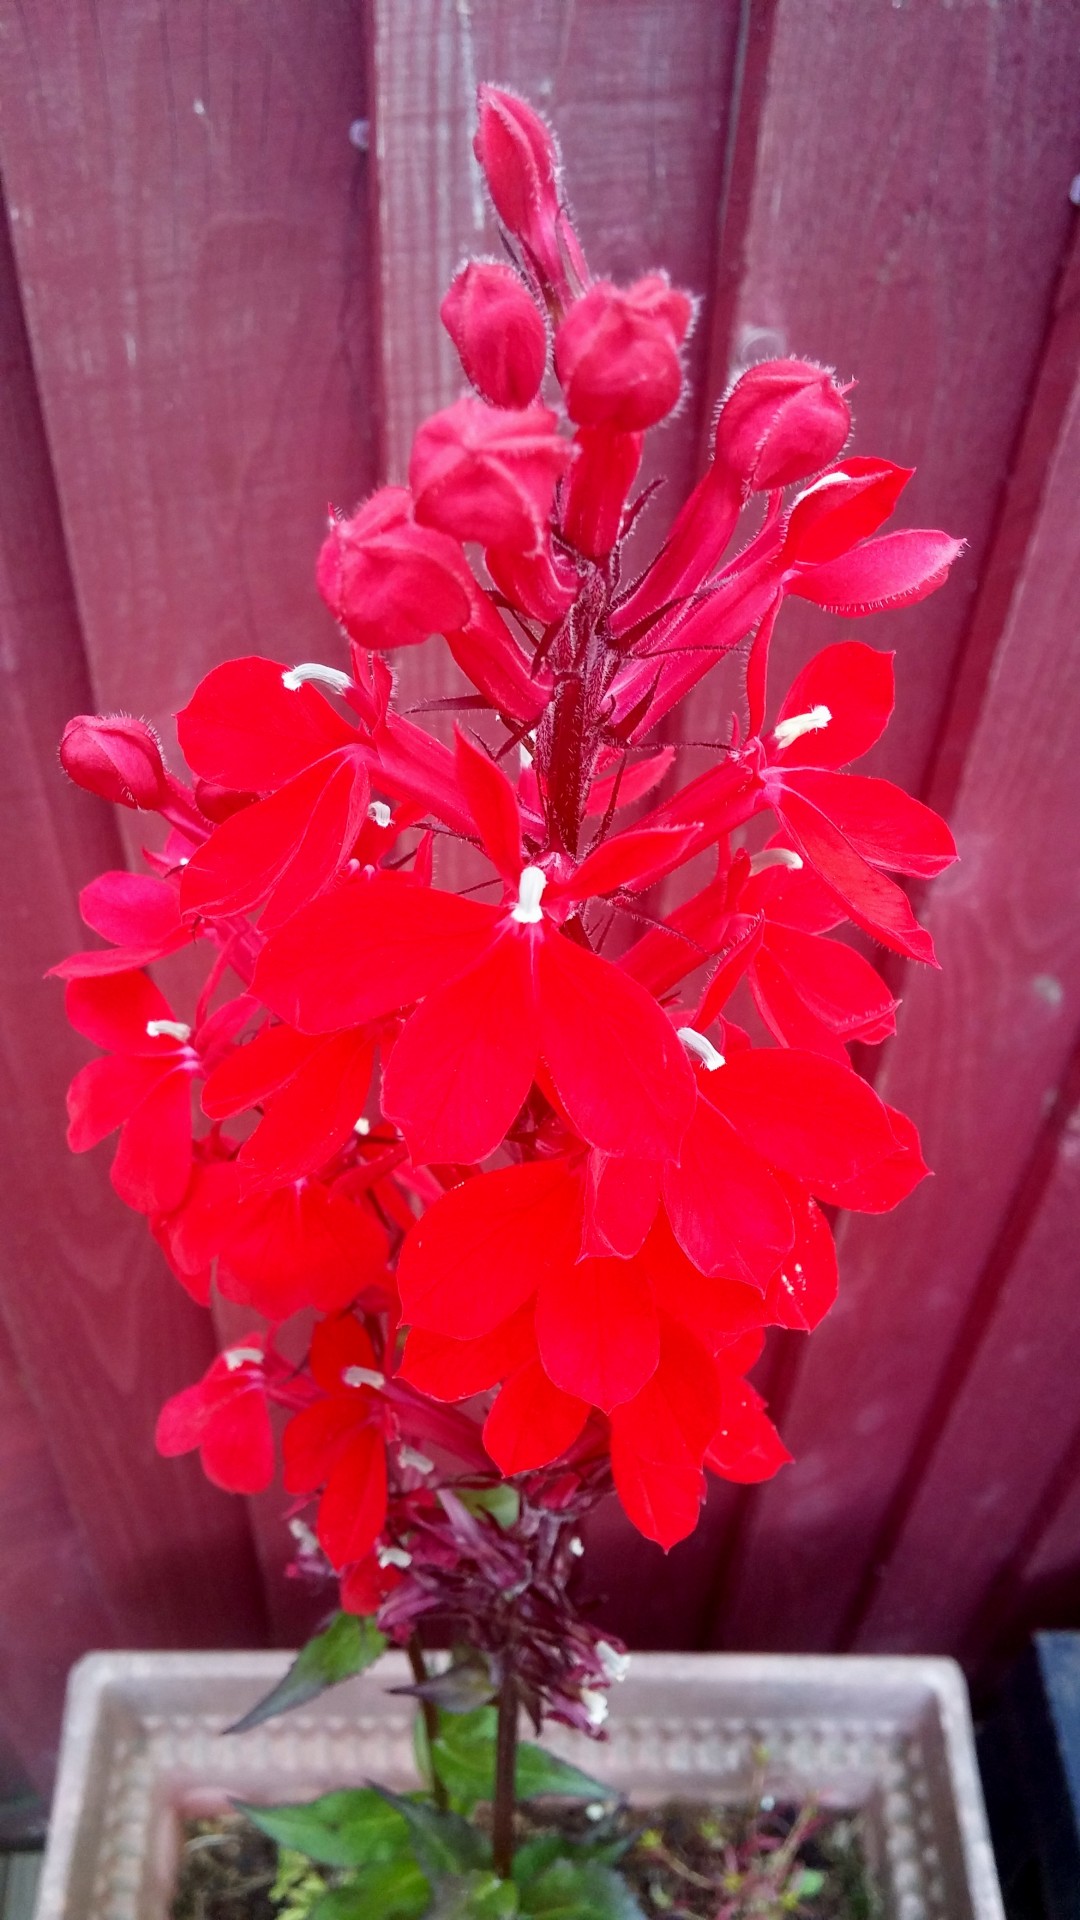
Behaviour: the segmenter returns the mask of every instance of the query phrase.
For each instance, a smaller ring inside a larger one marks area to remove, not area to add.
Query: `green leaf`
[[[327,1893],[308,1916],[308,1920],[418,1920],[429,1911],[431,1893],[428,1881],[415,1861],[409,1858],[360,1871],[346,1883]]]
[[[456,1490],[458,1498],[470,1513],[488,1513],[504,1531],[515,1525],[520,1515],[521,1500],[519,1492],[509,1484],[502,1483],[493,1487],[476,1489],[460,1488]]]
[[[494,1708],[484,1707],[462,1715],[441,1714],[439,1736],[433,1744],[433,1758],[439,1774],[455,1801],[467,1812],[480,1801],[491,1801],[494,1790],[497,1714]],[[519,1799],[526,1800],[547,1795],[593,1800],[611,1798],[611,1790],[567,1762],[531,1743],[519,1744],[516,1766],[516,1791]]]
[[[425,1915],[425,1920],[501,1920],[518,1914],[518,1888],[489,1872],[477,1870],[464,1875],[446,1877],[437,1884],[433,1900]]]
[[[279,1845],[295,1850],[324,1865],[339,1867],[382,1865],[407,1851],[411,1829],[400,1811],[374,1789],[343,1789],[325,1794],[310,1803],[258,1806],[236,1801],[237,1809]]]
[[[521,1900],[521,1913],[544,1920],[644,1920],[643,1911],[623,1878],[611,1869],[595,1862],[558,1859],[523,1889]]]
[[[563,1837],[557,1833],[544,1833],[536,1836],[525,1842],[515,1852],[512,1869],[514,1881],[519,1888],[524,1887],[564,1852]]]
[[[381,1787],[372,1790],[406,1822],[415,1858],[432,1882],[475,1868],[490,1865],[490,1848],[484,1837],[458,1813],[442,1811],[422,1800],[400,1797]]]
[[[379,1657],[388,1643],[372,1619],[339,1612],[324,1630],[309,1640],[280,1682],[244,1716],[225,1731],[232,1733],[244,1732],[281,1713],[307,1703],[327,1689],[365,1670]]]
[[[789,1890],[797,1900],[813,1899],[824,1889],[826,1876],[822,1870],[803,1867],[791,1883]]]

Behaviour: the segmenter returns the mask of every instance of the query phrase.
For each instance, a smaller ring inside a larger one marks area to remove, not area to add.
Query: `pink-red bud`
[[[525,408],[535,399],[543,380],[547,351],[547,335],[543,317],[518,275],[507,265],[484,261],[471,261],[456,275],[441,305],[441,318],[459,354],[466,376],[486,401],[499,408]]]
[[[524,245],[532,262],[556,287],[562,283],[564,272],[557,236],[560,207],[558,183],[559,157],[554,137],[533,109],[516,95],[485,85],[478,89],[478,124],[473,144],[475,154],[484,174],[497,213],[507,230]]]
[[[521,410],[493,409],[477,399],[465,398],[427,419],[416,432],[409,467],[416,521],[463,541],[476,541],[486,546],[518,548],[524,553],[537,550],[550,517],[556,484],[573,457],[573,446],[558,433],[555,413],[540,405]]]
[[[477,590],[460,545],[434,529],[418,526],[412,518],[410,494],[406,488],[386,487],[377,491],[351,518],[335,524],[320,552],[316,575],[318,588],[331,612],[361,648],[381,649],[422,643],[431,633],[455,631],[467,623]]]
[[[739,475],[747,492],[777,489],[816,473],[840,452],[851,430],[850,410],[830,371],[797,360],[777,360],[754,365],[739,379],[719,412],[715,440],[715,458]]]
[[[683,382],[680,350],[694,313],[691,297],[672,287],[663,274],[646,276],[626,290],[598,281],[569,309],[555,336],[555,364],[571,418],[585,427],[605,426],[624,433],[642,432],[661,421],[677,403]]]
[[[67,722],[58,754],[64,770],[77,785],[110,802],[141,810],[155,810],[168,796],[168,781],[158,737],[147,722],[121,715],[106,716],[80,715]]]

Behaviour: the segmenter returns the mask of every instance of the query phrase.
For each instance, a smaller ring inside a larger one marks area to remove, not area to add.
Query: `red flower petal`
[[[950,568],[965,544],[935,530],[906,529],[881,536],[828,563],[787,576],[785,589],[831,612],[851,616],[907,605],[925,598],[946,580]]]
[[[130,1116],[162,1076],[162,1064],[154,1059],[107,1055],[96,1057],[76,1074],[66,1094],[69,1123],[66,1141],[73,1152],[84,1152],[96,1145]]]
[[[371,1387],[348,1382],[342,1377],[349,1368],[359,1368],[369,1371],[380,1371],[372,1342],[366,1330],[351,1313],[320,1320],[313,1333],[309,1357],[309,1366],[313,1379],[328,1394],[344,1394],[351,1399],[355,1395],[370,1396]],[[358,1404],[366,1418],[369,1398],[363,1398]],[[354,1408],[354,1417],[360,1416]]]
[[[864,755],[882,734],[893,710],[895,695],[893,654],[879,651],[861,642],[842,642],[824,649],[810,661],[791,686],[778,715],[778,724],[823,705],[832,715],[827,725],[801,736],[787,752],[792,762],[837,769]]]
[[[888,1110],[869,1086],[851,1070],[813,1054],[791,1050],[756,1049],[732,1054],[724,1067],[710,1076],[705,1093],[760,1156],[816,1192],[828,1192],[840,1182],[852,1180],[896,1153],[898,1144]]]
[[[696,824],[689,827],[656,827],[638,831],[632,828],[605,841],[591,852],[567,881],[549,888],[550,897],[583,900],[612,893],[624,887],[633,890],[647,887],[680,864],[697,838],[699,829]]]
[[[506,1380],[488,1415],[483,1431],[484,1446],[504,1476],[530,1471],[558,1458],[577,1439],[591,1411],[587,1403],[556,1388],[537,1359],[531,1360]]]
[[[603,1152],[661,1159],[675,1155],[694,1111],[694,1083],[684,1050],[668,1019],[649,994],[612,964],[578,946],[562,935],[550,934],[539,943],[537,957],[541,1005],[541,1049],[559,1097],[580,1137]]]
[[[854,923],[899,953],[936,966],[933,940],[928,931],[920,926],[902,889],[866,861],[839,829],[801,794],[786,789],[771,799],[798,851],[836,895]]]
[[[112,1184],[119,1197],[135,1210],[147,1213],[169,1213],[183,1200],[190,1179],[192,1152],[191,1075],[181,1068],[162,1077],[122,1126],[111,1173]]]
[[[263,1383],[260,1379],[242,1384],[237,1392],[218,1405],[207,1424],[200,1450],[202,1468],[211,1482],[227,1491],[248,1494],[262,1493],[273,1482],[275,1471],[274,1442]]]
[[[147,1034],[148,1023],[174,1019],[169,1003],[145,973],[134,971],[98,979],[72,980],[65,989],[65,1007],[68,1019],[75,1030],[98,1046],[117,1053],[164,1059],[177,1051],[177,1038],[168,1034],[153,1036]]]
[[[737,1377],[727,1378],[722,1373],[723,1395],[721,1422],[705,1456],[706,1465],[720,1477],[741,1484],[756,1484],[773,1477],[780,1467],[791,1462],[792,1458],[766,1414],[764,1400],[748,1382]]]
[[[504,923],[504,931],[475,968],[429,995],[407,1022],[390,1055],[383,1082],[383,1110],[402,1127],[414,1161],[475,1163],[497,1149],[530,1090],[537,1062],[539,1029],[529,942],[511,922]]]
[[[678,1163],[670,1162],[664,1168],[664,1201],[675,1237],[688,1257],[706,1276],[722,1275],[762,1290],[793,1244],[794,1227],[784,1193],[762,1158],[742,1141],[735,1129],[706,1099],[701,1099],[683,1142]]]
[[[838,1182],[823,1197],[841,1207],[875,1213],[891,1210],[919,1184],[929,1171],[922,1156],[919,1136],[915,1125],[906,1115],[891,1107],[886,1107],[897,1141],[897,1148],[894,1153],[846,1182]]]
[[[334,1568],[340,1568],[367,1556],[385,1525],[387,1506],[387,1477],[385,1449],[381,1433],[375,1427],[358,1430],[344,1455],[332,1471],[318,1509],[315,1531]]]
[[[373,1047],[366,1034],[346,1031],[317,1042],[308,1059],[302,1063],[287,1084],[269,1099],[264,1116],[238,1156],[246,1189],[254,1183],[273,1185],[314,1173],[328,1162],[351,1138],[367,1097],[373,1061]]]
[[[409,1332],[397,1377],[438,1401],[455,1402],[489,1390],[536,1356],[532,1303],[527,1303],[488,1333],[473,1339],[454,1339],[415,1326]]]
[[[833,822],[861,857],[872,864],[918,877],[933,877],[956,859],[956,844],[945,822],[933,811],[888,781],[867,776],[794,768],[785,773],[785,786],[800,795]]]
[[[347,884],[302,910],[268,941],[256,969],[253,989],[271,1010],[305,1033],[324,1033],[376,1019],[414,1001],[474,966],[489,948],[500,911],[433,888],[418,887],[405,873],[381,873]]]
[[[596,1255],[615,1254],[625,1259],[639,1251],[654,1222],[660,1198],[660,1167],[656,1162],[627,1157],[607,1156],[594,1152],[590,1155],[586,1193],[585,1236],[584,1251]]]
[[[355,730],[310,682],[292,690],[283,685],[284,666],[256,655],[225,662],[203,678],[188,705],[177,714],[177,731],[182,751],[191,770],[203,779],[240,792],[263,792],[277,789],[326,754],[356,742]]]
[[[445,1194],[415,1225],[405,1240],[397,1272],[404,1322],[463,1340],[487,1334],[527,1301],[551,1272],[574,1261],[580,1237],[581,1207],[580,1184],[561,1159],[502,1168],[467,1181]]]
[[[819,1324],[835,1301],[838,1285],[837,1259],[832,1233],[824,1215],[809,1196],[794,1181],[784,1180],[784,1184],[796,1230],[795,1243],[766,1289],[766,1306],[770,1323],[798,1331],[809,1332]]]
[[[683,1328],[665,1319],[660,1361],[655,1373],[636,1398],[612,1413],[611,1453],[616,1489],[629,1517],[642,1533],[668,1549],[694,1529],[705,1487],[699,1463],[718,1421],[722,1404],[719,1372],[709,1353]]]
[[[499,873],[516,885],[524,863],[521,846],[521,821],[514,789],[502,769],[457,729],[455,747],[457,772],[486,852]]]
[[[862,955],[842,942],[767,923],[764,944],[751,972],[751,989],[765,1023],[785,1044],[821,1052],[846,1064],[842,1042],[858,1039],[883,1039],[894,1030],[897,1004],[878,973]]]
[[[219,1285],[227,1298],[254,1308],[272,1321],[282,1320],[310,1305],[329,1313],[348,1305],[368,1283],[380,1277],[385,1263],[385,1239],[369,1212],[311,1181],[241,1200],[230,1221],[227,1236],[220,1249]]]
[[[102,874],[81,890],[79,897],[80,913],[86,925],[116,946],[153,947],[181,930],[176,889],[166,882],[150,875],[135,874],[125,871],[110,871]]]
[[[553,1269],[542,1281],[537,1299],[536,1332],[542,1363],[551,1380],[565,1391],[606,1411],[636,1394],[655,1369],[659,1358],[659,1334],[656,1306],[642,1255],[633,1261],[591,1258]]]
[[[210,1120],[222,1120],[257,1105],[292,1077],[319,1046],[319,1040],[298,1033],[286,1024],[264,1026],[248,1043],[234,1049],[209,1075],[202,1090],[202,1109]]]

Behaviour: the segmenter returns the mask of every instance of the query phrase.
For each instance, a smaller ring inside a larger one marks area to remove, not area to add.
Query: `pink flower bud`
[[[59,756],[63,769],[77,785],[106,800],[138,810],[155,810],[168,796],[168,781],[158,737],[146,722],[123,715],[103,716],[80,715],[67,722],[60,745]]]
[[[739,379],[721,409],[716,426],[715,458],[739,475],[747,492],[780,488],[816,473],[840,452],[851,430],[850,410],[830,371],[801,361],[779,360],[754,365]]]
[[[573,457],[573,446],[557,432],[557,415],[541,405],[521,410],[493,409],[478,400],[466,398],[430,417],[416,432],[409,469],[416,521],[463,541],[476,540],[485,546],[518,548],[523,552],[535,551],[550,518],[556,484]]]
[[[352,518],[333,525],[317,563],[317,585],[328,608],[361,648],[382,649],[421,643],[433,633],[455,632],[468,621],[477,589],[459,545],[434,529],[415,525],[407,488],[384,487],[371,497]]]
[[[521,242],[539,273],[557,287],[562,287],[566,276],[558,241],[560,202],[558,185],[559,157],[554,137],[531,107],[513,93],[483,85],[478,90],[478,124],[473,144],[475,155],[483,171],[498,216],[511,235]]]
[[[583,427],[607,426],[621,432],[640,432],[660,422],[678,402],[682,381],[680,350],[694,313],[690,296],[671,287],[664,274],[645,277],[626,290],[598,281],[569,309],[555,336],[555,364],[571,417]]]
[[[547,351],[546,327],[539,310],[518,275],[507,265],[484,261],[471,261],[456,275],[441,305],[441,318],[459,354],[466,376],[485,399],[499,408],[525,408],[536,398],[543,378]]]

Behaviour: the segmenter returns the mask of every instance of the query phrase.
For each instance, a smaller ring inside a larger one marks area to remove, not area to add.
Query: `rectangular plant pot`
[[[748,1798],[764,1764],[766,1790],[778,1799],[863,1811],[889,1920],[1003,1920],[977,1772],[965,1684],[953,1662],[929,1658],[642,1654],[634,1657],[628,1678],[612,1694],[609,1744],[599,1747],[560,1728],[550,1745],[643,1805],[682,1796],[735,1804]],[[409,1678],[403,1656],[389,1656],[370,1674],[332,1690],[307,1706],[243,1735],[221,1738],[221,1731],[271,1688],[290,1663],[286,1653],[197,1653],[184,1654],[94,1654],[74,1669],[69,1689],[59,1774],[36,1920],[162,1920],[168,1910],[184,1817],[226,1810],[231,1796],[268,1802],[299,1799],[373,1778],[399,1788],[414,1784],[410,1703],[384,1690]]]

